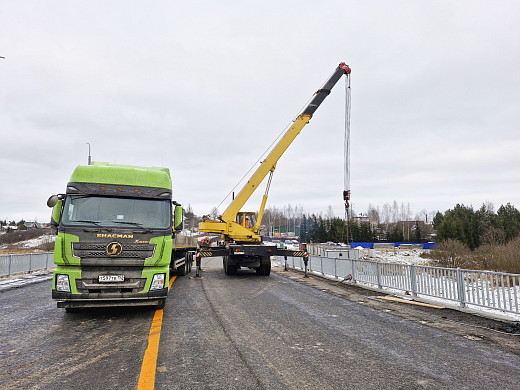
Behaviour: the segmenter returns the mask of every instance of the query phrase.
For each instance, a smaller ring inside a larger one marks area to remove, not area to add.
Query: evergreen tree
[[[331,219],[330,224],[329,233],[328,231],[329,240],[337,243],[346,241],[345,240],[345,223],[342,219],[335,217]]]
[[[420,225],[418,221],[416,221],[414,235],[414,242],[418,243],[422,242],[422,231]]]
[[[317,239],[318,242],[323,242],[330,241],[327,232],[326,225],[326,221],[320,216],[318,220]]]
[[[387,233],[387,241],[392,242],[403,242],[404,240],[402,229],[399,228],[397,224],[395,224],[392,229],[388,232]]]
[[[365,242],[369,242],[373,241],[373,236],[371,226],[369,222],[361,222],[360,225],[360,241]]]
[[[444,215],[440,212],[438,211],[433,219],[433,227],[436,231],[444,220]]]
[[[520,212],[513,206],[509,202],[504,206],[502,206],[498,209],[494,226],[504,231],[507,242],[519,236],[520,232]]]
[[[471,207],[467,207],[463,205],[457,204],[454,209],[446,211],[444,218],[437,229],[437,237],[439,241],[443,241],[447,239],[454,239],[463,243],[472,250],[479,246],[480,242],[480,237],[482,233],[482,226],[477,215]]]
[[[304,214],[302,218],[302,221],[300,231],[300,238],[302,242],[308,242],[309,240],[308,241],[307,222],[307,218],[305,214]]]
[[[356,222],[352,222],[350,227],[351,231],[352,241],[355,242],[361,241],[360,236],[360,231],[359,224]]]

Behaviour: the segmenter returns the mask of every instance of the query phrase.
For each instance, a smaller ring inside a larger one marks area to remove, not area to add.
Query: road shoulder
[[[405,302],[401,299],[384,299],[391,295],[367,289],[354,285],[328,279],[315,275],[310,275],[307,279],[301,271],[291,270],[285,271],[281,268],[276,267],[272,270],[279,275],[294,281],[369,307],[381,311],[434,328],[442,330],[448,333],[484,343],[499,349],[513,353],[520,356],[520,324],[481,317],[473,314],[432,305],[416,305]]]

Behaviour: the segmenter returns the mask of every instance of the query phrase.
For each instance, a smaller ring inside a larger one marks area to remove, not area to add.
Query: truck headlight
[[[155,274],[153,277],[153,279],[151,285],[150,290],[155,290],[164,288],[165,282],[165,275],[164,273],[162,274]]]
[[[69,279],[68,275],[57,275],[56,280],[56,291],[66,292],[70,292],[70,286]]]

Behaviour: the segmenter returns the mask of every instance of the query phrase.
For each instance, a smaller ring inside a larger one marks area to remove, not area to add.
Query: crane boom
[[[226,239],[236,241],[261,241],[259,234],[259,230],[260,224],[267,198],[267,194],[264,195],[259,213],[257,222],[252,226],[246,226],[235,221],[241,209],[268,174],[274,172],[278,161],[304,127],[310,120],[314,113],[324,100],[330,93],[332,88],[343,75],[349,75],[351,71],[350,67],[342,61],[330,77],[316,93],[310,102],[297,117],[294,122],[275,146],[224,212],[219,218],[219,221],[212,220],[204,221],[199,224],[199,230],[203,232],[219,233],[223,235]]]

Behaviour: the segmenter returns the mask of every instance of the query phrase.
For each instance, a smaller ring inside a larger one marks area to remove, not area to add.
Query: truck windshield
[[[64,225],[86,226],[90,225],[110,227],[134,227],[165,229],[170,227],[171,221],[171,209],[169,200],[161,200],[92,196],[69,195],[66,199],[63,212],[62,221]]]

